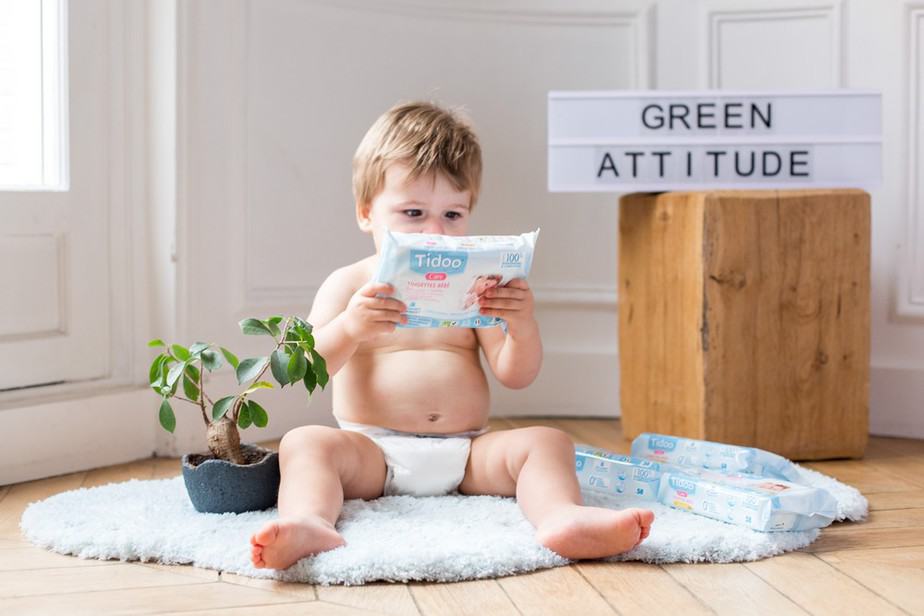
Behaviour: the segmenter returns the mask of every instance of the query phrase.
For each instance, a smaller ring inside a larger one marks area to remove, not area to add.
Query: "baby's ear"
[[[368,204],[364,204],[356,203],[356,215],[357,223],[360,229],[365,232],[372,232],[372,225],[370,217],[370,208]]]

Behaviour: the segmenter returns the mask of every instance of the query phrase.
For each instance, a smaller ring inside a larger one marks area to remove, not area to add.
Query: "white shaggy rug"
[[[187,564],[249,576],[311,583],[356,585],[374,581],[454,581],[502,576],[568,564],[567,560],[535,543],[532,529],[513,499],[487,496],[385,497],[373,501],[347,500],[337,527],[348,544],[335,550],[303,559],[284,572],[251,567],[249,536],[265,522],[276,517],[276,509],[240,514],[198,514],[190,503],[181,477],[166,480],[132,481],[64,492],[28,506],[21,519],[21,531],[31,542],[54,551],[86,558],[155,561],[167,564]],[[607,506],[647,506],[657,515],[649,537],[639,547],[612,560],[637,560],[655,563],[686,562],[729,562],[754,560],[804,547],[814,541],[820,531],[762,533],[651,503],[606,500],[593,493],[585,493],[586,503]],[[807,484],[828,489],[839,502],[839,520],[862,520],[867,516],[868,501],[855,489],[817,472],[800,467]]]

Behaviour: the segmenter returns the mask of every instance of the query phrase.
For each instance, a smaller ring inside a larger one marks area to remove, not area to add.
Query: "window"
[[[64,190],[68,189],[67,138],[67,73],[66,0],[1,0],[0,5],[0,190]]]

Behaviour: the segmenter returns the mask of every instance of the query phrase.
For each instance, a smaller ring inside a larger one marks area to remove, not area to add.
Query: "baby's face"
[[[380,245],[380,237],[386,227],[393,231],[409,233],[428,233],[459,236],[467,233],[471,199],[471,191],[457,191],[445,176],[439,174],[435,177],[419,177],[409,181],[407,177],[410,170],[405,164],[394,163],[386,171],[383,189],[373,200],[368,210],[357,212],[357,221],[362,230],[373,235],[377,251]]]

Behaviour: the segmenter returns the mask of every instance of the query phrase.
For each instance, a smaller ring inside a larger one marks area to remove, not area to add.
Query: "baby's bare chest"
[[[396,328],[394,332],[377,338],[364,344],[360,351],[371,351],[428,350],[458,350],[463,351],[467,354],[478,350],[478,340],[474,330],[467,328]]]

